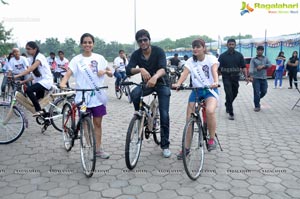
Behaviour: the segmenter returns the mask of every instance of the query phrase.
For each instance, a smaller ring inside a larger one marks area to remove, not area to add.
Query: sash
[[[210,86],[210,84],[204,73],[202,69],[196,67],[192,67],[193,74],[195,78],[199,80],[202,84],[208,87]],[[208,90],[212,93],[215,98],[219,101],[219,96],[213,89],[209,88]]]
[[[100,84],[99,86],[99,81],[95,81],[96,78],[98,78],[98,76],[94,74],[88,66],[81,60],[78,65],[78,67],[83,73],[84,78],[88,84],[89,84],[90,88],[97,88],[101,86]],[[102,89],[98,90],[96,90],[91,93],[91,96],[96,95],[97,99],[104,105],[106,105],[108,100],[105,91]]]

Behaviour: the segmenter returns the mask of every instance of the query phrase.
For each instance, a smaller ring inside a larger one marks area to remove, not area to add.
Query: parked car
[[[275,64],[272,64],[271,67],[270,66],[267,70],[267,77],[270,78],[274,79],[275,78],[275,74],[276,66]],[[247,72],[249,72],[250,64],[251,57],[246,57],[244,58],[247,70]],[[240,79],[244,79],[244,76],[242,72],[241,71]],[[286,70],[284,70],[283,76],[287,75],[286,74]]]

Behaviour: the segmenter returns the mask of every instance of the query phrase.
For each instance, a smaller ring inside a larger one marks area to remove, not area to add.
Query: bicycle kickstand
[[[221,151],[223,151],[223,150],[219,141],[217,134],[215,134],[215,136],[216,138]]]

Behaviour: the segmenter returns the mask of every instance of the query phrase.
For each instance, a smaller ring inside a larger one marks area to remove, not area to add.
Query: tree
[[[252,35],[247,34],[247,35],[242,36],[244,35],[230,36],[228,36],[224,37],[224,40],[227,41],[227,40],[232,38],[233,39],[237,40],[242,39],[249,39],[253,38]]]
[[[12,43],[7,42],[11,39],[12,33],[12,29],[8,30],[5,30],[5,28],[3,24],[3,22],[1,22],[0,25],[0,55],[7,54],[11,51],[12,47],[16,44]]]
[[[47,38],[45,42],[45,45],[41,45],[40,48],[41,52],[43,52],[45,54],[50,54],[48,53],[53,52],[57,54],[58,51],[60,50],[61,46],[59,41],[58,38]]]
[[[66,58],[70,59],[69,60],[73,58],[75,55],[79,54],[80,50],[80,47],[79,46],[74,39],[70,38],[66,38],[68,39],[65,39],[64,43],[61,44],[61,46],[60,51],[61,49],[64,53]]]

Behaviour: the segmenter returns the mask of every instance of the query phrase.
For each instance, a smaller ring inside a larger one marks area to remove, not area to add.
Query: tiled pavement
[[[108,104],[108,115],[104,117],[103,126],[103,138],[104,146],[111,156],[108,160],[97,159],[96,167],[97,171],[92,178],[86,178],[81,171],[81,167],[78,141],[70,152],[66,152],[63,148],[61,135],[51,126],[44,135],[40,133],[40,128],[31,117],[29,127],[17,141],[8,145],[0,145],[0,198],[26,198],[30,199],[49,198],[82,198],[86,199],[105,198],[131,199],[178,198],[182,199],[213,198],[223,199],[232,198],[270,198],[274,199],[293,198],[300,198],[300,127],[299,123],[300,113],[300,108],[296,107],[292,112],[291,108],[300,96],[296,90],[287,89],[287,80],[284,80],[284,89],[273,89],[273,80],[269,80],[269,87],[267,95],[262,101],[262,109],[260,113],[253,111],[252,89],[251,84],[247,86],[241,81],[238,97],[234,103],[236,119],[232,121],[228,120],[224,106],[224,92],[221,86],[220,91],[220,103],[217,113],[218,126],[217,131],[224,151],[206,152],[204,171],[198,181],[191,181],[187,176],[184,171],[182,162],[177,160],[175,155],[180,148],[181,138],[185,120],[185,113],[188,91],[176,92],[172,91],[170,112],[171,122],[171,131],[170,135],[172,156],[168,159],[162,157],[160,148],[155,145],[152,139],[144,140],[141,155],[137,167],[132,171],[127,170],[124,158],[124,149],[126,130],[133,112],[133,107],[123,98],[119,101],[114,94],[114,78],[106,79],[109,86],[108,93],[110,100]]]

